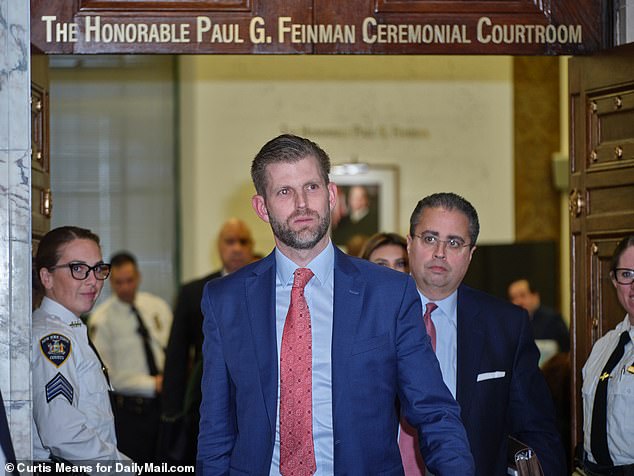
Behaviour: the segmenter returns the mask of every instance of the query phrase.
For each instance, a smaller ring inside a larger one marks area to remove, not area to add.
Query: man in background
[[[161,446],[163,451],[168,454],[170,460],[194,464],[198,434],[198,409],[200,401],[201,354],[203,336],[202,329],[203,318],[200,307],[204,285],[209,281],[231,273],[254,260],[253,248],[254,244],[250,229],[241,219],[231,218],[223,224],[218,235],[218,251],[222,264],[222,268],[204,277],[184,284],[179,291],[174,312],[174,321],[166,353],[166,357],[162,413],[164,424]]]
[[[476,474],[480,476],[502,476],[507,474],[508,435],[512,436],[533,448],[540,460],[547,476],[562,476],[565,472],[565,459],[562,445],[556,428],[553,406],[547,386],[537,364],[539,353],[533,340],[527,313],[506,302],[461,284],[475,251],[479,228],[477,211],[467,200],[453,193],[435,193],[419,201],[410,218],[410,231],[407,237],[411,273],[415,280],[425,312],[422,316],[435,349],[445,383],[460,405],[462,420],[465,426],[476,466]]]
[[[568,352],[570,348],[570,340],[569,331],[561,315],[552,309],[541,305],[541,301],[539,293],[528,279],[523,278],[511,282],[508,288],[508,294],[510,302],[527,310],[530,318],[535,340],[551,340],[556,342],[558,347],[558,352]]]
[[[569,352],[570,348],[570,340],[569,331],[561,315],[552,309],[541,305],[540,295],[528,279],[522,278],[511,282],[508,288],[509,300],[514,304],[526,309],[529,315],[535,341],[540,351],[540,367],[550,389],[555,407],[557,424],[567,456],[567,461],[570,461],[571,446],[570,439],[571,410],[570,403],[571,365]]]
[[[107,368],[114,391],[112,397],[118,448],[136,462],[156,462],[157,437],[160,421],[160,397],[163,387],[163,370],[166,347],[172,322],[172,314],[169,305],[161,298],[146,292],[140,292],[141,274],[135,257],[127,252],[120,252],[112,256],[110,280],[113,295],[95,309],[88,322],[89,332],[103,362]]]

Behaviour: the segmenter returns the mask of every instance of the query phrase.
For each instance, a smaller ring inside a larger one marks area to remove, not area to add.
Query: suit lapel
[[[461,286],[458,290],[457,319],[457,400],[461,407],[461,413],[465,421],[475,394],[475,387],[484,344],[484,335],[481,322],[477,319],[481,311],[477,301],[472,299],[467,288]]]
[[[254,275],[245,280],[246,301],[252,337],[261,384],[262,392],[269,421],[272,438],[275,439],[275,426],[277,415],[277,386],[278,376],[275,304],[275,261],[273,253],[261,261],[261,266],[254,268]]]
[[[350,380],[348,368],[349,364],[349,358],[361,315],[365,286],[365,282],[348,257],[335,247],[334,290],[332,349],[332,383],[333,405],[333,423],[336,428],[337,416],[337,410],[340,406],[341,400],[345,394],[345,388]]]
[[[6,460],[7,461],[15,464],[16,460],[14,449],[12,443],[8,421],[6,415],[4,404],[1,393],[0,394],[0,444]],[[14,475],[15,471],[7,471],[9,473]]]

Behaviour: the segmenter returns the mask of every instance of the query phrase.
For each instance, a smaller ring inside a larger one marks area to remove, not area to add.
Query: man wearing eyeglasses
[[[411,274],[415,279],[425,313],[423,317],[440,365],[445,383],[461,407],[461,417],[465,426],[476,466],[476,474],[483,476],[501,476],[507,474],[507,437],[511,435],[531,447],[536,452],[546,475],[564,475],[566,466],[563,449],[555,424],[553,404],[544,380],[538,368],[539,353],[533,339],[527,313],[513,305],[461,284],[476,248],[479,226],[478,213],[467,200],[453,193],[435,193],[420,200],[410,218],[410,231],[407,237]]]
[[[169,305],[160,297],[138,290],[141,280],[141,276],[135,257],[127,252],[120,252],[112,256],[110,282],[114,294],[94,310],[88,322],[90,335],[109,373],[115,391],[112,396],[118,447],[135,461],[140,463],[156,461],[156,448],[160,419],[160,396],[163,386],[163,372],[166,347],[172,322],[172,314]]]

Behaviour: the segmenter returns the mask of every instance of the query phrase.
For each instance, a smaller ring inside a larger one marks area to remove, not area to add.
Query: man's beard
[[[284,222],[279,221],[274,217],[269,214],[269,221],[274,234],[280,241],[291,248],[299,250],[312,249],[326,234],[330,224],[330,213],[327,213],[320,217],[318,213],[309,209],[295,212]],[[318,218],[318,224],[316,229],[312,230],[304,228],[294,232],[289,225],[290,221],[302,216],[310,216]]]

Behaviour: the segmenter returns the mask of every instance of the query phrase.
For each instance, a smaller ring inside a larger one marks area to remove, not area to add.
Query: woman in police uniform
[[[103,262],[98,236],[83,228],[67,226],[51,230],[40,242],[35,260],[37,275],[44,294],[41,306],[33,313],[33,341],[32,364],[33,370],[34,460],[65,460],[77,464],[101,461],[115,471],[116,462],[131,463],[127,457],[118,451],[112,412],[109,399],[109,382],[102,366],[87,337],[86,327],[79,317],[92,308],[101,291],[105,279],[109,276],[110,266]]]
[[[617,475],[630,476],[634,475],[634,304],[634,234],[624,238],[616,248],[611,262],[610,277],[616,290],[619,301],[627,313],[625,318],[612,330],[596,342],[583,369],[584,451],[584,470],[589,475]]]

